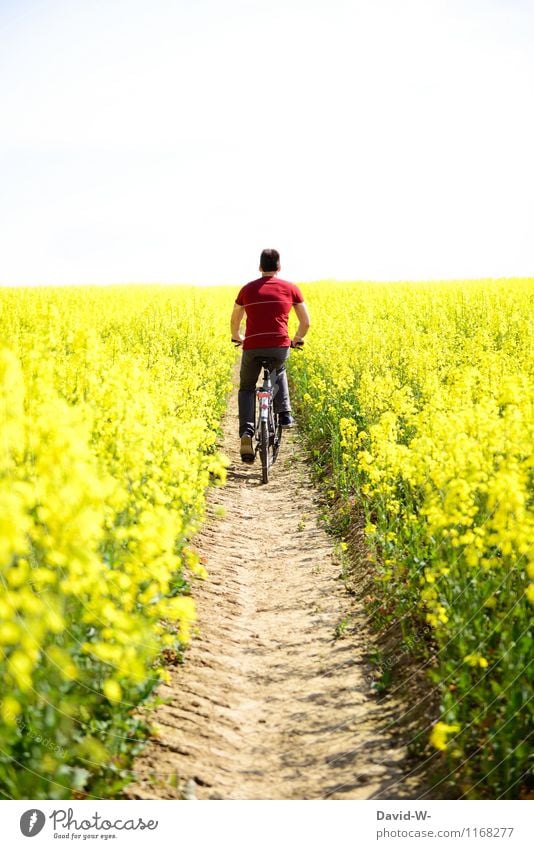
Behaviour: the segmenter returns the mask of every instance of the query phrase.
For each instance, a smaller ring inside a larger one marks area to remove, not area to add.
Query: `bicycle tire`
[[[262,469],[262,481],[264,484],[268,483],[269,467],[269,439],[268,424],[266,420],[262,419],[260,423],[260,454]]]

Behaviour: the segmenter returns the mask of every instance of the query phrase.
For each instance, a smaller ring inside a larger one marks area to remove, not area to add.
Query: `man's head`
[[[278,251],[274,249],[264,249],[261,254],[260,259],[260,271],[264,273],[274,273],[280,270],[280,255]]]

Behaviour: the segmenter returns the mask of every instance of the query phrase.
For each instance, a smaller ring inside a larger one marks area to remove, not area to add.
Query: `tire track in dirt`
[[[356,610],[342,579],[332,540],[318,522],[320,499],[310,481],[308,468],[298,442],[298,431],[287,431],[269,485],[260,485],[260,463],[245,467],[239,459],[236,414],[225,416],[223,449],[231,460],[226,487],[210,492],[206,525],[194,541],[210,576],[195,587],[200,631],[187,652],[185,665],[170,668],[171,682],[157,691],[165,701],[151,717],[160,730],[134,763],[135,778],[123,794],[128,798],[161,799],[355,799],[388,798],[388,786],[394,786],[393,798],[416,797],[416,779],[407,779],[407,755],[394,727],[404,708],[397,700],[378,703],[365,659],[368,636],[364,612]],[[350,625],[339,639],[339,627],[350,615]],[[237,409],[235,393],[229,402],[232,411]]]

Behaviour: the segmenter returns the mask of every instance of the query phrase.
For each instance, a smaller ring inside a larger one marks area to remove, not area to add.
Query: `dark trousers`
[[[261,360],[265,358],[272,358],[274,367],[270,377],[274,388],[274,407],[276,412],[289,412],[291,408],[285,363],[289,356],[290,347],[277,347],[275,348],[262,348],[243,351],[240,372],[240,387],[238,395],[239,417],[239,435],[248,434],[252,436],[255,430],[255,393],[256,383],[261,370]]]

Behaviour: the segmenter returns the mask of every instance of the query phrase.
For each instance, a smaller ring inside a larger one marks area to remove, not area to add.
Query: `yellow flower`
[[[437,722],[432,729],[429,737],[429,741],[432,746],[439,750],[445,750],[447,747],[448,737],[452,734],[457,734],[460,730],[460,726],[457,724],[450,725],[442,722]]]
[[[1,703],[0,712],[3,721],[8,725],[15,725],[17,717],[21,714],[22,708],[18,700],[10,695],[5,695]]]
[[[7,663],[7,668],[13,682],[19,687],[21,691],[25,692],[31,689],[31,676],[33,664],[28,655],[19,650],[15,650],[10,656]]]
[[[116,680],[112,679],[108,679],[104,681],[102,688],[104,693],[104,694],[109,701],[113,702],[117,702],[121,700],[122,695],[122,691],[120,686]]]
[[[0,623],[0,645],[15,645],[19,643],[21,634],[20,627],[14,622],[8,621]]]
[[[464,662],[473,667],[478,666],[485,669],[488,665],[488,661],[484,657],[479,654],[473,653],[474,654],[469,654],[464,657]]]

